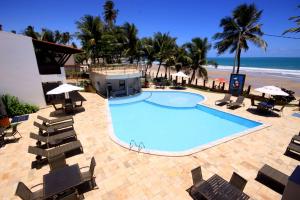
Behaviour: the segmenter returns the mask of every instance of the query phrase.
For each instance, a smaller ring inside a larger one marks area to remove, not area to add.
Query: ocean
[[[298,57],[241,57],[241,67],[262,68],[274,69],[295,70],[300,70],[300,58]],[[234,62],[234,58],[224,57],[216,57],[212,58],[208,58],[208,60],[213,60],[217,62],[220,66],[233,66]]]
[[[283,78],[292,80],[300,83],[300,57],[241,57],[240,73],[252,74],[256,76],[266,76]],[[218,64],[218,70],[228,71],[232,71],[234,60],[234,58],[224,57],[215,57],[213,58],[211,57],[207,60],[215,60]],[[214,66],[207,66],[213,70]]]

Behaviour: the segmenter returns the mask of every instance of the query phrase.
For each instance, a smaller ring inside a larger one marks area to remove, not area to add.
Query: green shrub
[[[39,109],[37,106],[26,103],[21,103],[18,99],[17,97],[6,94],[2,96],[2,100],[6,108],[7,113],[9,117],[33,113],[38,111]]]

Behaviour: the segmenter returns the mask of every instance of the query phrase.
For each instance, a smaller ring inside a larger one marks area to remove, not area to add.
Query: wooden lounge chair
[[[282,116],[283,115],[283,111],[286,105],[283,105],[280,109],[274,108],[273,111],[274,111],[278,114],[280,115],[278,116]]]
[[[215,105],[217,105],[224,104],[222,105],[229,103],[230,103],[231,100],[230,99],[232,95],[230,94],[225,94],[224,98],[219,100],[215,101]]]
[[[257,107],[259,105],[255,103],[255,99],[253,98],[251,98],[251,107]]]
[[[48,126],[39,123],[35,121],[34,122],[34,126],[38,127],[39,129],[39,133],[41,134],[45,133],[43,131],[50,133],[56,131],[63,129],[69,128],[73,128],[73,122],[69,121],[57,124],[50,125],[46,125]]]
[[[292,137],[294,138],[291,139],[291,142],[296,143],[300,145],[300,135],[296,135]]]
[[[43,189],[38,190],[34,192],[31,191],[31,189],[37,186],[42,185],[43,185],[42,183],[34,186],[29,189],[23,182],[19,182],[16,190],[15,195],[20,197],[23,200],[34,200],[43,199]]]
[[[18,127],[19,123],[15,123],[10,125],[11,127],[11,129],[8,129],[11,131],[6,131],[5,129],[4,133],[4,137],[14,137],[12,138],[16,139],[15,135],[17,134],[21,137],[19,138],[22,138],[22,136],[18,130],[17,129],[17,125]]]
[[[258,173],[256,179],[258,181],[269,187],[274,190],[282,194],[284,190],[286,185],[287,185],[289,176],[277,170],[266,164],[258,171]]]
[[[39,119],[43,121],[43,125],[47,125],[45,126],[50,125],[60,123],[68,121],[70,121],[74,123],[74,120],[72,116],[67,116],[54,119],[49,119],[39,115],[38,114],[37,119]]]
[[[83,183],[88,182],[91,188],[93,189],[96,185],[94,174],[94,170],[96,165],[96,162],[94,157],[92,157],[91,161],[90,166],[81,167],[80,169],[82,169],[88,167],[89,167],[89,170],[85,172],[81,172],[82,181]]]
[[[234,172],[233,173],[229,182],[229,183],[237,188],[241,191],[243,191],[247,183],[247,180],[242,177],[238,174]]]
[[[227,108],[235,108],[240,107],[245,105],[243,101],[244,101],[244,96],[238,96],[237,100],[234,102],[230,102],[232,103],[227,104]]]
[[[81,149],[79,150],[83,151],[80,141],[74,141],[69,143],[50,149],[44,149],[37,147],[29,146],[28,149],[28,153],[34,154],[38,156],[36,156],[37,161],[41,161],[41,158],[44,157],[49,158],[60,155],[61,154],[66,153],[73,150],[77,149]]]
[[[59,155],[49,158],[48,157],[48,162],[50,167],[50,171],[53,171],[64,167],[67,166],[66,161],[65,155],[63,154],[59,154]]]
[[[206,181],[203,178],[202,173],[201,166],[198,167],[192,170],[191,171],[193,181],[193,185],[185,191],[187,191],[194,199],[193,188],[197,188],[198,187],[203,183]]]
[[[300,145],[292,142],[290,142],[287,148],[287,152],[296,153],[298,156],[300,153]]]
[[[83,195],[79,195],[77,190],[76,190],[70,194],[68,194],[68,195],[61,198],[59,199],[62,200],[79,200],[84,199]]]
[[[38,135],[36,134],[31,132],[30,134],[30,138],[37,140],[37,146],[40,146],[42,142],[46,143],[48,146],[49,148],[49,145],[54,145],[59,144],[64,140],[69,138],[73,138],[77,139],[77,136],[75,131],[74,130],[70,130],[70,131],[61,132],[61,133],[49,136]]]

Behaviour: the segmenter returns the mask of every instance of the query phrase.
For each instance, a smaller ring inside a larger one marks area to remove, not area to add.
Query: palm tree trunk
[[[160,60],[159,65],[156,76],[157,79],[159,73],[162,61]]]
[[[167,74],[168,68],[169,67],[165,66],[165,77],[167,77]]]
[[[237,61],[237,74],[239,74],[240,65],[240,61],[241,49],[238,50]]]
[[[193,69],[193,72],[189,83],[191,84],[191,83],[194,79],[196,71],[196,69]]]

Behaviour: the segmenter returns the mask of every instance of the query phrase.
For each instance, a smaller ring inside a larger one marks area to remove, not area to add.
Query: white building
[[[64,65],[72,54],[83,52],[81,50],[62,45],[57,44],[33,39],[29,37],[8,32],[0,31],[0,95],[9,94],[17,97],[22,101],[34,104],[42,107],[46,106],[47,97],[46,97],[45,93],[66,80],[65,76]]]
[[[115,66],[110,66],[91,68],[90,71],[90,78],[93,85],[98,92],[105,96],[110,97],[126,96],[135,94],[140,92],[141,90],[140,78],[142,75],[142,73],[138,66],[134,65],[113,65]]]

